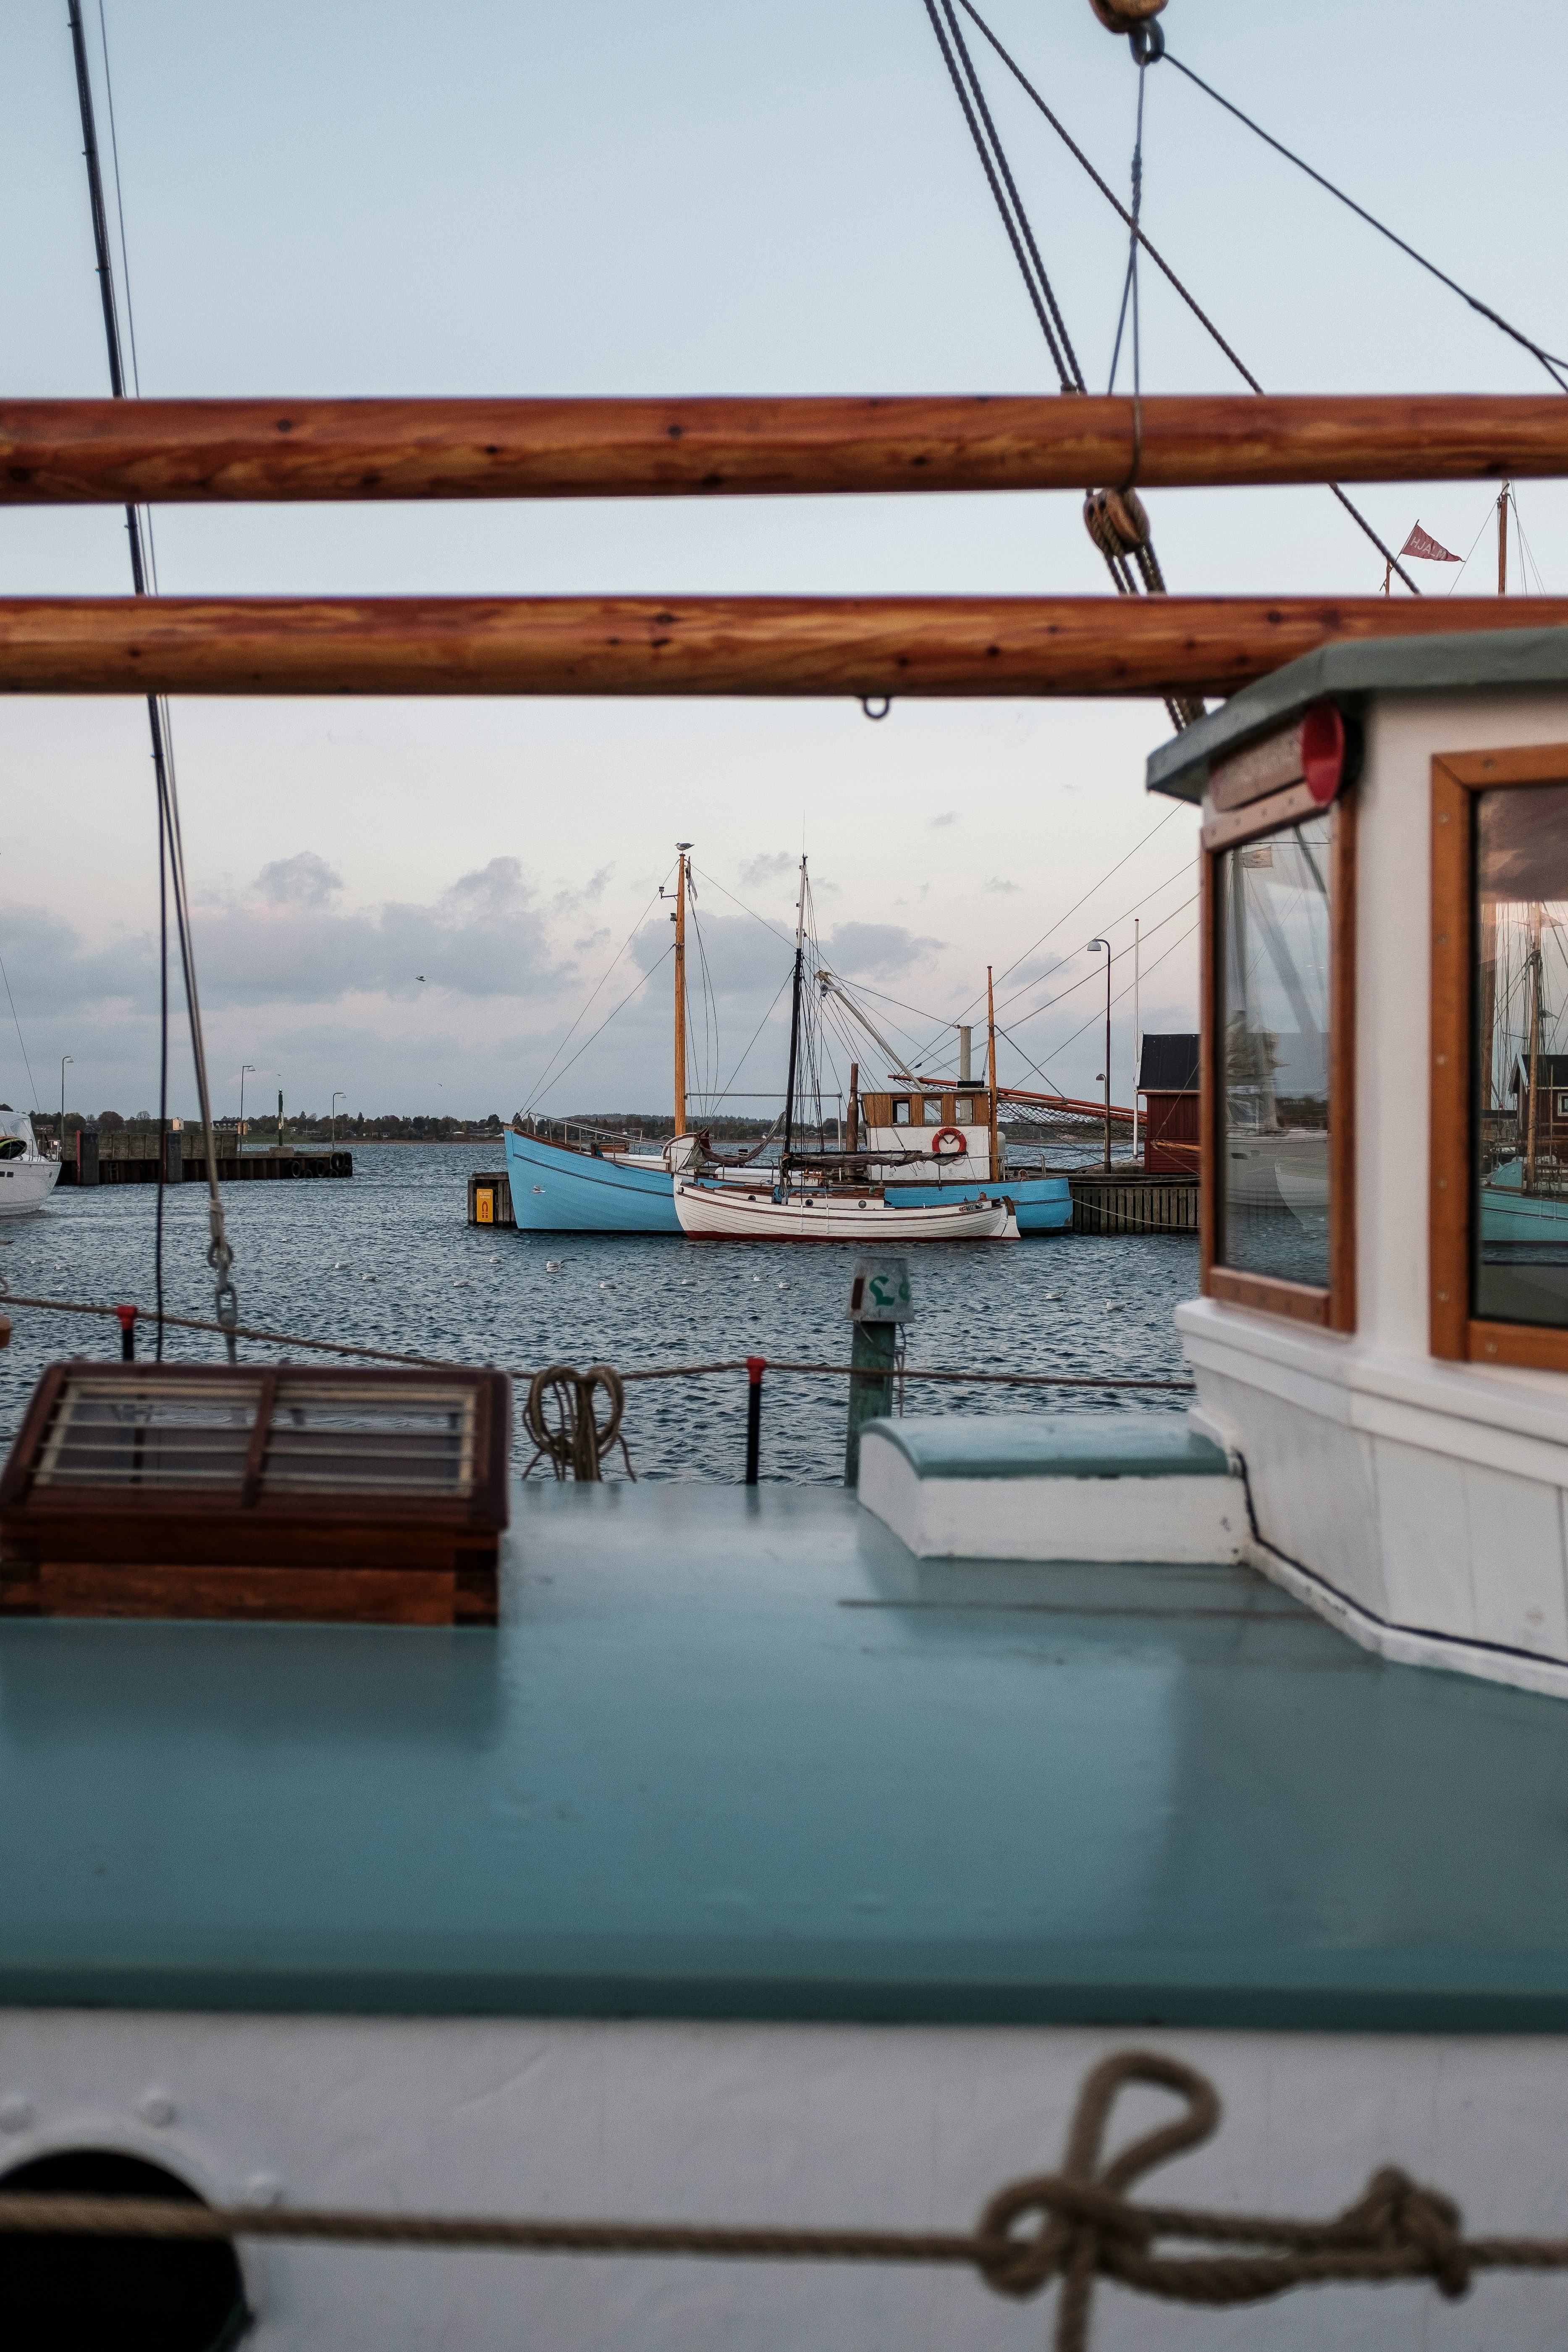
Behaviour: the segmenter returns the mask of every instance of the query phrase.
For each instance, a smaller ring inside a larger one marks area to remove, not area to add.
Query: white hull
[[[933,1207],[896,1207],[876,1199],[793,1198],[780,1203],[766,1194],[677,1184],[674,1203],[682,1232],[691,1237],[867,1243],[900,1245],[916,1241],[1017,1239],[1018,1229],[1011,1203],[1005,1200],[958,1202]]]
[[[47,1202],[56,1185],[60,1171],[58,1162],[40,1160],[20,1160],[0,1164],[0,1216],[24,1213],[37,1210]]]

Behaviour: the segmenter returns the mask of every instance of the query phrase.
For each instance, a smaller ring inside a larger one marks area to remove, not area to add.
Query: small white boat
[[[678,1183],[675,1189],[675,1210],[683,1233],[693,1237],[897,1244],[919,1241],[1018,1239],[1018,1227],[1011,1201],[1005,1198],[965,1201],[934,1206],[905,1207],[891,1204],[876,1193],[837,1194],[813,1188],[794,1188],[781,1200],[768,1191]]]
[[[38,1209],[47,1201],[58,1179],[61,1162],[40,1152],[29,1118],[0,1103],[0,1215],[18,1214]]]

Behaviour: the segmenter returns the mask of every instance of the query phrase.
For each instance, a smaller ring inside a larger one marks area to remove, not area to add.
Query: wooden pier
[[[509,1175],[503,1171],[470,1173],[468,1185],[468,1223],[471,1225],[489,1225],[502,1229],[516,1229]]]
[[[75,1149],[66,1156],[58,1183],[62,1187],[157,1182],[161,1170],[156,1134],[97,1134],[82,1129],[73,1138]],[[216,1174],[221,1183],[353,1177],[353,1159],[350,1151],[296,1145],[226,1154],[220,1139]],[[164,1135],[163,1177],[166,1182],[207,1181],[206,1157],[200,1148],[200,1129],[171,1130]]]
[[[1109,1170],[1072,1171],[1068,1181],[1073,1202],[1073,1232],[1085,1234],[1124,1235],[1173,1233],[1197,1234],[1199,1188],[1195,1176],[1146,1172],[1131,1166]]]

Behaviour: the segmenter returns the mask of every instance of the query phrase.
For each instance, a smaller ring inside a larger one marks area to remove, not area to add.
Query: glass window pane
[[[1568,1327],[1568,783],[1491,791],[1478,794],[1476,856],[1476,1020],[1473,1310],[1481,1318]]]
[[[1240,1270],[1327,1287],[1329,1281],[1329,1113],[1331,814],[1327,813],[1228,852],[1219,860],[1218,1029],[1222,1059],[1216,1240],[1218,1263]]]

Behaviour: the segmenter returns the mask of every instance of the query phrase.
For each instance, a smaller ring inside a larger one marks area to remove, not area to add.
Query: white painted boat
[[[914,1241],[1017,1240],[1018,1226],[1010,1200],[986,1198],[927,1207],[899,1207],[876,1195],[835,1195],[815,1190],[793,1191],[781,1201],[765,1192],[678,1183],[674,1206],[683,1233],[691,1237],[817,1241],[900,1246]]]
[[[46,1203],[58,1182],[61,1163],[40,1151],[29,1118],[0,1103],[0,1215],[16,1215],[36,1211]]]

